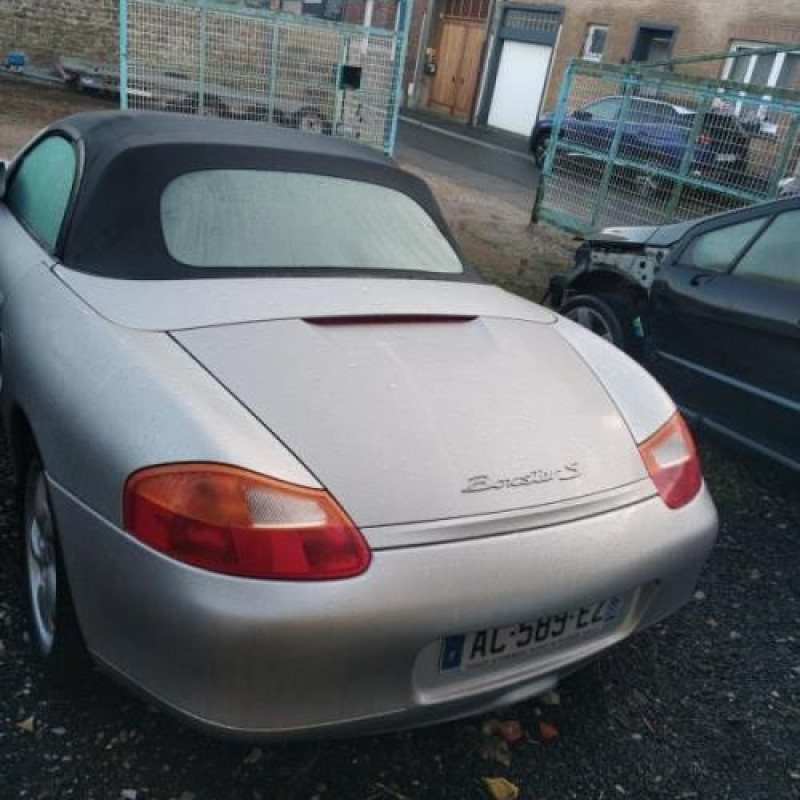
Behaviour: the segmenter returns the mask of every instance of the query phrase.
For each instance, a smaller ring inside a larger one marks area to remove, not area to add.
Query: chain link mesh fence
[[[706,215],[773,198],[800,168],[800,92],[703,79],[662,69],[629,67],[574,61],[567,69],[555,115],[534,212],[536,218],[582,234],[605,226],[659,224]]]
[[[402,70],[409,19],[407,2],[320,2],[317,14],[290,14],[265,8],[223,5],[201,0],[122,0],[120,8],[121,102],[124,107],[194,113],[284,125],[311,132],[354,139],[390,154],[394,146]]]

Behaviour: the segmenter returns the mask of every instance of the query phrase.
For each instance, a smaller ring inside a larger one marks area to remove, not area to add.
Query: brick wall
[[[675,57],[703,52],[728,50],[732,39],[771,43],[787,43],[800,42],[800,5],[797,0],[762,0],[758,4],[748,0],[560,0],[564,8],[564,20],[559,43],[554,59],[544,107],[548,109],[554,106],[562,74],[570,57],[581,55],[589,23],[609,25],[609,31],[604,60],[616,63],[629,58],[639,23],[673,24],[678,26],[673,53]],[[684,68],[688,72],[713,77],[719,77],[724,62],[716,61]]]

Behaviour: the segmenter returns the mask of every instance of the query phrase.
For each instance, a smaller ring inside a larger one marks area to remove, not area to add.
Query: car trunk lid
[[[543,506],[553,507],[641,481],[647,477],[636,447],[618,411],[590,370],[551,325],[481,313],[384,313],[357,313],[317,314],[307,317],[175,331],[172,336],[280,439],[334,495],[360,527],[370,529]]]

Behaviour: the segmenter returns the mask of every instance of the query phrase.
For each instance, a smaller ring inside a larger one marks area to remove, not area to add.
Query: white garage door
[[[529,135],[536,120],[547,77],[551,50],[549,46],[504,40],[488,120],[489,125],[523,135]]]

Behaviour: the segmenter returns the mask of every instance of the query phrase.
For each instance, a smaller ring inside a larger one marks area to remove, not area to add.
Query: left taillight
[[[638,447],[645,466],[663,501],[669,508],[674,509],[684,506],[696,496],[702,485],[702,475],[696,449],[690,432],[680,414],[676,412],[664,425]]]
[[[131,475],[124,486],[123,519],[125,529],[139,540],[158,551],[179,561],[212,571],[245,577],[291,580],[323,580],[347,578],[363,573],[370,564],[371,552],[361,533],[328,492],[287,483],[234,467],[200,463],[185,463],[146,468]]]

